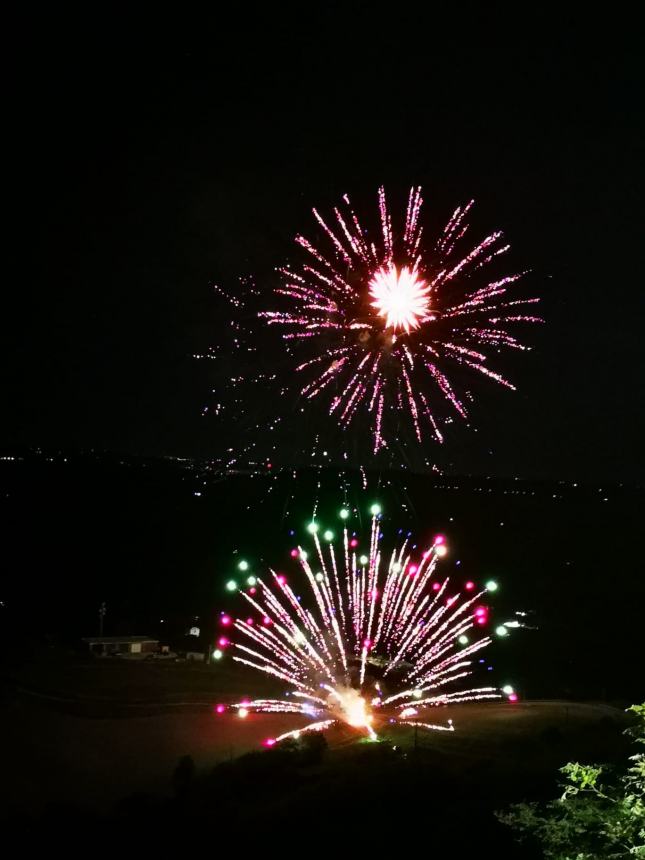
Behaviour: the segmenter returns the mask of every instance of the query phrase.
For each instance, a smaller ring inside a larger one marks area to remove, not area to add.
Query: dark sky
[[[395,190],[423,184],[429,210],[440,219],[473,195],[485,226],[503,228],[513,244],[514,260],[532,267],[535,291],[543,296],[548,325],[533,336],[535,350],[512,367],[520,393],[502,395],[491,386],[481,392],[477,437],[458,435],[448,453],[454,470],[533,477],[631,481],[643,479],[643,370],[642,68],[637,22],[568,14],[426,13],[357,2],[314,12],[311,7],[249,6],[227,16],[150,18],[34,16],[17,24],[10,67],[9,179],[18,192],[10,213],[17,234],[14,249],[18,264],[4,286],[12,308],[5,316],[4,411],[0,443],[111,449],[140,454],[218,455],[220,446],[213,425],[200,416],[210,392],[209,366],[190,357],[218,340],[223,322],[210,285],[235,286],[238,275],[268,272],[288,254],[293,233],[309,228],[311,205],[331,206],[344,191],[371,205],[380,182]]]

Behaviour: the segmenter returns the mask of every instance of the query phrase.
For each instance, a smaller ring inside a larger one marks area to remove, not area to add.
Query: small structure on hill
[[[148,654],[159,652],[159,640],[146,636],[100,636],[98,637],[87,637],[82,640],[88,647],[91,654],[101,657],[110,656],[115,656],[132,659],[137,659],[145,658]]]

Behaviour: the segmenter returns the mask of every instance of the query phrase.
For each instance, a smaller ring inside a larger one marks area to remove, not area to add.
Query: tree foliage
[[[585,765],[578,763],[568,763],[561,770],[565,777],[561,798],[545,804],[529,803],[515,804],[506,811],[496,813],[499,820],[513,828],[519,835],[520,840],[532,837],[540,843],[545,857],[551,860],[613,860],[617,858],[645,858],[645,753],[638,752],[629,758],[625,768],[619,771],[603,765]],[[635,725],[627,729],[625,733],[632,736],[636,744],[645,745],[645,703],[629,708],[636,718]]]

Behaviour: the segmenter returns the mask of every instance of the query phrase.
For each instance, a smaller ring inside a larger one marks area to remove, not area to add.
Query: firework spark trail
[[[271,746],[275,743],[291,738],[298,738],[303,732],[322,731],[335,723],[335,718],[314,723],[312,723],[302,729],[293,730],[282,734],[271,741],[273,742],[269,744]]]
[[[310,607],[282,575],[271,570],[271,584],[258,575],[251,578],[252,588],[236,588],[246,600],[252,615],[234,620],[233,628],[243,639],[238,642],[219,641],[233,646],[233,659],[290,684],[289,698],[247,700],[235,706],[245,711],[308,714],[317,718],[309,727],[282,735],[281,739],[340,721],[360,729],[376,738],[372,723],[382,709],[394,707],[397,720],[441,704],[501,697],[495,687],[459,687],[474,670],[472,656],[493,641],[480,627],[489,610],[480,603],[495,584],[477,588],[470,581],[461,589],[453,584],[449,597],[450,576],[438,575],[440,559],[446,552],[444,537],[438,535],[425,551],[419,551],[405,539],[399,547],[383,552],[380,507],[374,504],[367,552],[360,553],[358,540],[345,524],[337,549],[332,532],[325,532],[325,541],[320,541],[318,522],[314,519],[309,526],[321,572],[315,574],[306,551],[299,545],[291,551],[311,589]],[[342,510],[344,520],[351,514]]]
[[[502,233],[496,230],[462,251],[473,201],[456,209],[433,246],[422,245],[421,213],[423,201],[420,187],[413,187],[409,194],[402,233],[398,239],[383,187],[378,190],[378,239],[370,242],[346,195],[327,220],[314,208],[313,214],[329,247],[324,251],[300,234],[295,239],[310,259],[295,270],[285,267],[277,270],[284,280],[275,292],[291,305],[286,310],[267,310],[259,314],[269,326],[280,325],[285,342],[297,343],[314,354],[309,360],[297,362],[296,370],[309,376],[299,390],[309,400],[328,397],[329,414],[336,413],[340,427],[347,428],[361,412],[367,414],[374,454],[387,447],[395,434],[388,427],[391,411],[408,417],[416,441],[421,443],[425,434],[441,443],[444,437],[439,425],[453,412],[467,420],[468,414],[451,369],[462,367],[461,374],[475,373],[514,391],[516,387],[501,374],[487,366],[484,349],[527,349],[506,327],[543,322],[538,315],[505,310],[538,302],[537,297],[502,300],[527,272],[486,278],[486,268],[511,247],[501,244]],[[439,403],[448,402],[448,413],[440,416]],[[425,360],[429,351],[433,361]]]

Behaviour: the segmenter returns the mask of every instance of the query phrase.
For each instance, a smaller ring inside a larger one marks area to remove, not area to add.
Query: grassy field
[[[124,796],[138,792],[168,794],[172,772],[181,756],[190,755],[201,772],[261,746],[263,740],[307,722],[291,715],[251,715],[244,721],[232,713],[215,715],[214,704],[238,700],[242,695],[276,692],[272,685],[258,686],[258,677],[225,663],[215,666],[53,659],[25,665],[6,688],[5,700],[0,711],[4,748],[1,806],[5,815],[41,809],[53,801],[106,811]],[[455,732],[427,732],[381,725],[379,744],[361,743],[359,735],[344,727],[326,733],[330,749],[327,766],[340,772],[379,748],[393,750],[403,760],[412,760],[452,776],[485,773],[495,784],[534,782],[551,779],[557,767],[569,759],[611,759],[621,747],[623,714],[606,706],[560,702],[528,702],[457,706],[435,709],[432,721],[443,724],[452,718]]]
[[[89,715],[103,716],[125,714],[158,713],[164,709],[208,707],[214,700],[229,702],[249,694],[267,695],[281,691],[269,678],[229,661],[207,665],[195,662],[132,661],[113,658],[77,658],[54,654],[5,671],[5,675],[11,676],[11,687],[22,695],[50,702],[52,706]]]

